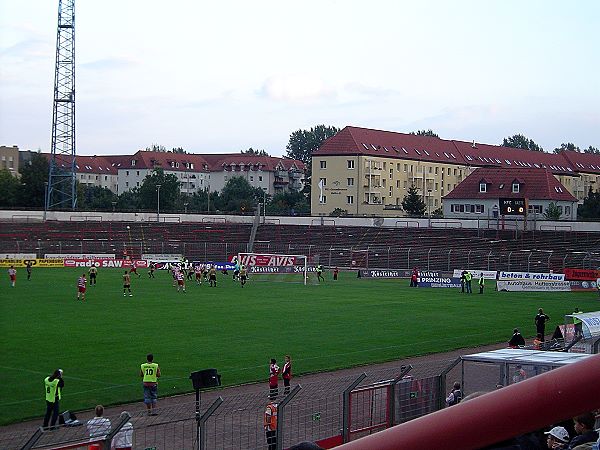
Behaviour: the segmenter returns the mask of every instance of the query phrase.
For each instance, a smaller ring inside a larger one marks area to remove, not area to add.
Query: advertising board
[[[91,254],[83,253],[79,254],[73,253],[45,253],[45,258],[80,259],[115,259],[115,254]]]
[[[497,283],[497,287],[498,291],[536,292],[562,292],[571,291],[571,286],[569,282],[565,281],[553,281],[527,280],[521,279],[519,280],[499,280]]]
[[[129,268],[133,267],[140,268],[147,268],[149,263],[145,260],[140,260],[94,259],[66,258],[68,259],[64,259],[64,267],[91,267],[94,263],[97,267],[104,268]]]
[[[585,280],[583,281],[595,280],[600,277],[600,271],[591,269],[565,268],[563,271],[566,279],[569,280]]]
[[[474,278],[479,278],[480,274],[483,273],[484,279],[486,279],[495,280],[497,276],[497,271],[483,270],[468,269],[471,274],[472,274]],[[462,273],[464,269],[454,269],[453,273],[453,277],[457,277],[460,278]]]
[[[21,267],[25,267],[27,262],[31,262],[33,267],[42,267],[51,268],[62,267],[64,266],[63,261],[65,260],[58,258],[52,258],[38,259],[35,258],[31,259],[0,259],[0,267],[8,267],[13,266],[18,268]]]
[[[545,273],[521,272],[514,272],[500,271],[498,278],[500,280],[527,280],[550,281],[564,281],[565,277],[565,274]]]

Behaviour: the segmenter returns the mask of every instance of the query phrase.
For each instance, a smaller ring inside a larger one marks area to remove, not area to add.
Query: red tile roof
[[[600,155],[596,154],[581,153],[572,151],[561,151],[560,154],[562,156],[573,166],[574,170],[583,172],[600,174]]]
[[[532,200],[544,200],[576,202],[577,200],[555,177],[549,169],[510,168],[480,168],[475,170],[469,175],[448,194],[443,199],[485,199],[508,198],[526,198]],[[512,182],[520,182],[519,193],[512,193]],[[482,181],[487,183],[485,194],[480,191],[479,186]]]
[[[572,174],[576,172],[600,173],[600,155],[593,155],[568,152],[557,154],[542,152],[536,152],[513,148],[493,145],[452,140],[446,140],[437,138],[347,126],[334,136],[326,140],[313,155],[364,155],[404,159],[482,167],[539,168],[546,168],[555,174]],[[577,161],[582,166],[576,166]]]

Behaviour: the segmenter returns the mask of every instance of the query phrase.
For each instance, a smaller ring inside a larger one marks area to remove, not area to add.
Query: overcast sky
[[[76,111],[77,153],[82,154],[129,154],[154,143],[198,153],[235,152],[252,147],[283,156],[291,132],[321,124],[343,127],[349,125],[401,132],[433,128],[442,138],[500,144],[503,138],[521,132],[549,151],[567,141],[582,147],[600,146],[600,1],[456,0],[303,0],[217,0],[81,0],[76,2]],[[24,149],[50,151],[58,0],[0,0],[0,145],[16,145]]]

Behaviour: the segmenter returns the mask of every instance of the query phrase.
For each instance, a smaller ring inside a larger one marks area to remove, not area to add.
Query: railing
[[[568,267],[587,269],[594,269],[600,266],[600,253],[573,251],[563,252],[547,250],[491,250],[484,247],[472,248],[468,245],[458,248],[443,248],[439,246],[422,246],[375,245],[337,246],[314,244],[279,244],[272,241],[255,240],[253,251],[265,253],[294,254],[306,255],[310,265],[318,261],[327,267],[338,267],[342,269],[410,269],[417,267],[424,269],[442,271],[451,271],[457,268],[480,270],[505,270],[535,272],[559,272]],[[202,233],[202,239],[218,238],[219,242],[192,242],[155,239],[142,241],[80,240],[0,240],[0,254],[31,253],[43,258],[46,253],[64,254],[75,253],[121,253],[125,246],[134,256],[146,253],[165,254],[182,254],[192,261],[226,261],[230,255],[248,251],[247,243],[223,242],[222,233]]]

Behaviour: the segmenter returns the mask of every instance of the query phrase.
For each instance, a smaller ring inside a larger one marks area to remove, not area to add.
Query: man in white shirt
[[[96,405],[95,412],[96,416],[88,421],[86,425],[88,432],[92,441],[98,438],[102,438],[110,432],[111,428],[111,424],[110,419],[103,417],[104,409],[102,405]],[[94,444],[89,446],[90,450],[96,449],[100,449],[102,446]]]

